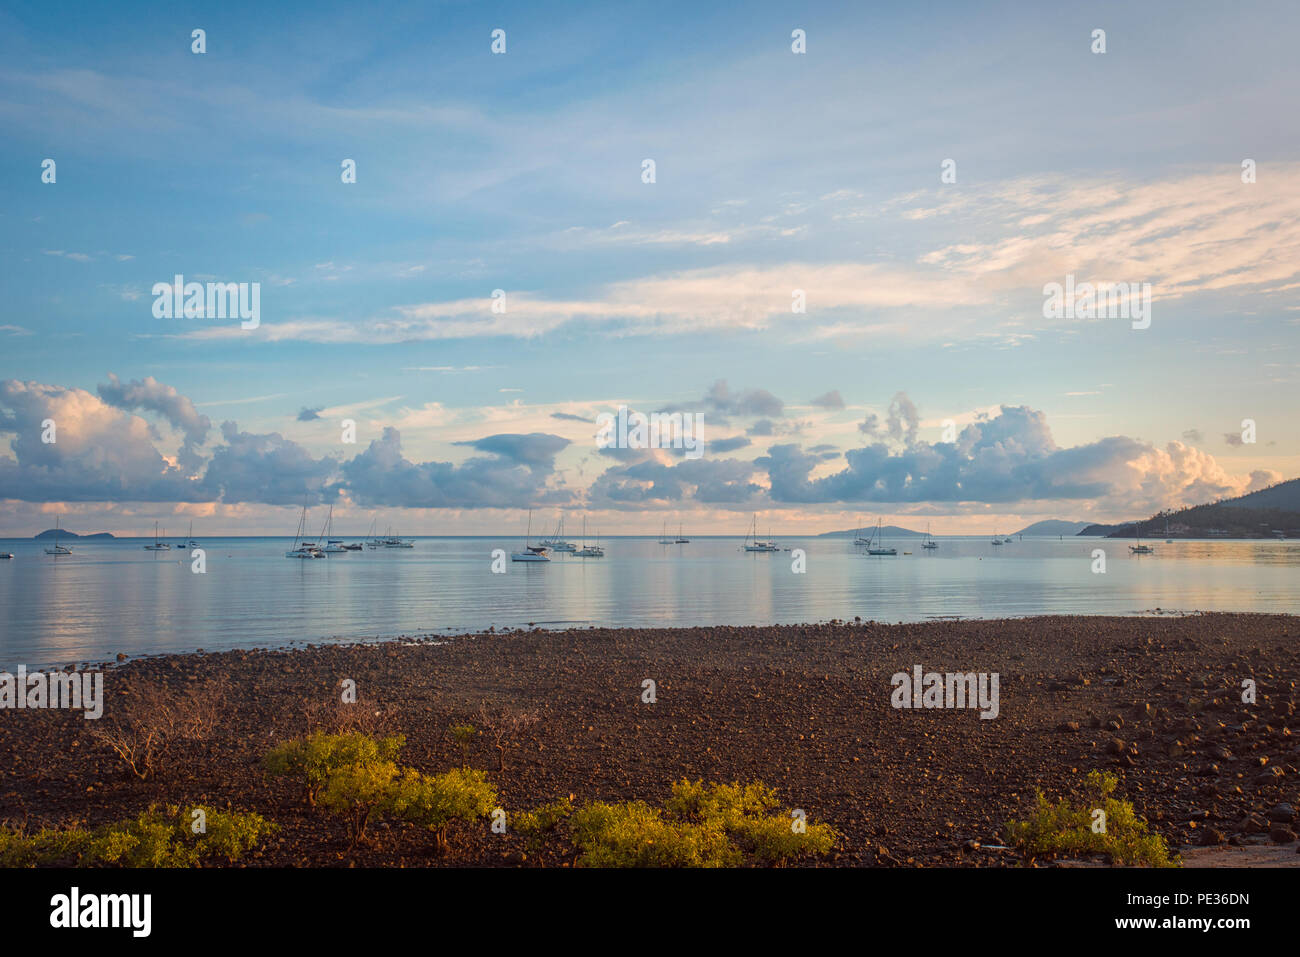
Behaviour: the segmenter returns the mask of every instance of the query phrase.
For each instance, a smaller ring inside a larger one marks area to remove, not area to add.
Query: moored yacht
[[[772,540],[759,540],[757,536],[756,513],[742,545],[742,551],[767,553],[780,551],[779,546]]]
[[[322,537],[325,539],[326,545],[320,550],[325,554],[339,554],[348,551],[344,544],[344,540],[330,537],[332,534],[332,505],[330,508]]]
[[[67,556],[72,554],[72,549],[59,543],[59,534],[61,527],[60,523],[62,519],[56,518],[56,533],[53,547],[45,547],[45,553],[54,556]]]
[[[584,516],[583,529],[583,546],[574,553],[576,557],[591,558],[600,557],[604,558],[605,554],[603,549],[599,544],[598,531],[597,533],[597,542],[593,545],[586,542],[586,521]]]
[[[897,551],[894,547],[886,546],[883,540],[883,536],[882,519],[878,519],[877,529],[873,532],[866,550],[868,555],[879,556],[892,556],[897,555]]]
[[[320,559],[325,557],[315,543],[303,540],[306,525],[307,507],[304,505],[298,526],[291,549],[285,553],[285,558],[300,559]]]
[[[1136,540],[1136,544],[1129,547],[1132,554],[1154,554],[1154,550],[1148,545],[1142,544],[1140,536],[1140,522],[1136,528],[1135,536]]]
[[[160,541],[158,535],[158,524],[156,521],[155,526],[155,538],[152,545],[142,546],[146,550],[157,551],[170,550],[171,546],[164,541]]]
[[[552,551],[569,553],[576,552],[577,546],[572,543],[565,540],[563,536],[564,521],[562,514],[558,520],[555,532],[550,538],[542,540],[539,544],[543,547]]]
[[[544,545],[532,546],[530,542],[531,536],[531,511],[530,509],[525,545],[522,551],[510,553],[513,562],[549,562],[550,558],[546,554],[548,548]]]

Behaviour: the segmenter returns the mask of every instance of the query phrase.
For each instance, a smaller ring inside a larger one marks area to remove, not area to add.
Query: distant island
[[[114,539],[115,537],[112,533],[104,532],[82,535],[63,529],[47,529],[32,537],[36,540],[51,539],[56,537],[63,538],[86,540]]]
[[[1140,533],[1149,538],[1233,538],[1243,539],[1300,538],[1300,479],[1293,479],[1235,498],[1159,513],[1145,519],[1112,525],[1098,524],[1088,526],[1078,534],[1122,538],[1134,538]]]
[[[1088,522],[1052,519],[1036,522],[1012,534],[1019,535],[1042,536],[1060,536],[1067,535],[1074,536],[1082,534],[1086,534],[1085,529],[1092,527]]]
[[[866,537],[875,531],[875,525],[864,526],[860,529],[852,529],[833,531],[821,533],[816,537],[856,537],[860,534]],[[925,533],[895,526],[883,526],[880,530],[880,534],[885,537],[922,537]]]

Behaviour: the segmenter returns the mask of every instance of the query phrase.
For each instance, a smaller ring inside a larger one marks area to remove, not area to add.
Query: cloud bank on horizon
[[[769,510],[822,505],[903,507],[938,503],[955,513],[997,504],[1073,507],[1096,499],[1135,512],[1254,491],[1282,477],[1269,469],[1231,475],[1212,456],[1178,440],[1163,447],[1119,435],[1064,449],[1055,444],[1045,414],[1021,405],[979,412],[948,441],[922,439],[920,412],[904,393],[895,396],[883,422],[872,412],[857,427],[870,443],[842,451],[827,443],[778,442],[744,459],[724,453],[749,449],[752,440],[716,439],[702,458],[687,461],[677,449],[611,449],[612,461],[584,485],[560,465],[562,456],[594,451],[594,430],[580,415],[561,420],[582,441],[549,432],[499,433],[447,443],[472,449],[462,461],[413,461],[404,454],[400,430],[374,421],[359,429],[379,432],[354,453],[315,454],[305,445],[278,432],[250,434],[233,421],[222,422],[219,439],[205,443],[211,424],[179,390],[152,379],[125,382],[112,375],[96,391],[16,380],[0,380],[0,433],[11,434],[12,458],[0,458],[0,498],[24,502],[108,502],[288,506],[329,502],[361,509],[383,508],[468,510],[556,506],[618,511],[652,509]],[[697,403],[718,413],[717,424],[737,428],[772,415],[786,421],[784,401],[764,389],[733,391],[720,380]],[[49,422],[58,427],[54,442],[41,440]],[[515,407],[521,416],[545,414]]]

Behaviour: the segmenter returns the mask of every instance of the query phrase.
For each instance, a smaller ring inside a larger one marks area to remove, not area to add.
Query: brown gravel
[[[508,813],[561,797],[661,801],[674,779],[761,780],[777,788],[783,802],[835,827],[843,837],[829,865],[1007,865],[1019,859],[996,848],[1002,824],[1027,810],[1038,786],[1056,795],[1095,767],[1119,774],[1120,790],[1171,844],[1265,844],[1289,828],[1277,806],[1300,807],[1300,742],[1291,734],[1300,664],[1300,618],[1209,614],[1158,618],[1062,617],[892,625],[851,622],[801,626],[495,633],[441,640],[171,656],[125,662],[106,674],[107,719],[126,680],[147,680],[175,688],[220,677],[231,687],[215,736],[180,746],[156,781],[133,780],[110,750],[90,738],[80,713],[0,711],[0,818],[33,826],[103,822],[160,801],[258,810],[283,828],[249,865],[464,866],[568,865],[573,856],[559,844],[534,852],[517,835],[492,835],[485,823],[459,827],[447,855],[431,856],[428,835],[405,826],[377,826],[371,841],[349,852],[341,824],[301,804],[289,786],[265,779],[257,762],[267,746],[304,725],[303,712],[337,702],[341,679],[355,679],[364,705],[407,739],[403,763],[435,771],[461,762],[447,727],[477,718],[482,703],[537,712],[540,719],[509,746],[503,774],[487,735],[477,737],[470,764],[489,769]],[[982,721],[975,710],[894,710],[889,677],[916,664],[929,670],[1000,673],[1000,717]],[[1243,678],[1258,682],[1258,703],[1241,703]],[[656,681],[658,702],[642,704],[642,681]]]

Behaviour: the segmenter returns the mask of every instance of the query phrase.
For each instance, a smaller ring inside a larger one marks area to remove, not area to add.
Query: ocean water
[[[1300,541],[1154,541],[1155,555],[1130,556],[1127,540],[1041,538],[993,547],[987,537],[943,539],[937,552],[922,551],[919,539],[895,540],[898,557],[868,557],[854,550],[849,540],[822,538],[780,540],[783,549],[804,549],[807,571],[796,574],[794,552],[742,553],[739,538],[697,538],[687,545],[660,546],[654,537],[601,539],[608,557],[587,560],[558,554],[548,565],[505,562],[505,574],[492,572],[492,549],[516,550],[521,543],[507,538],[417,538],[415,548],[367,550],[311,561],[285,559],[286,538],[201,538],[207,572],[195,575],[188,552],[147,552],[145,539],[73,542],[73,556],[45,556],[46,541],[0,540],[0,552],[14,552],[14,560],[0,562],[0,668],[48,666],[160,653],[478,631],[494,627],[676,626],[813,622],[857,617],[888,622],[1062,614],[1118,614],[1206,610],[1300,613]],[[1106,551],[1106,573],[1092,572],[1097,547]]]

